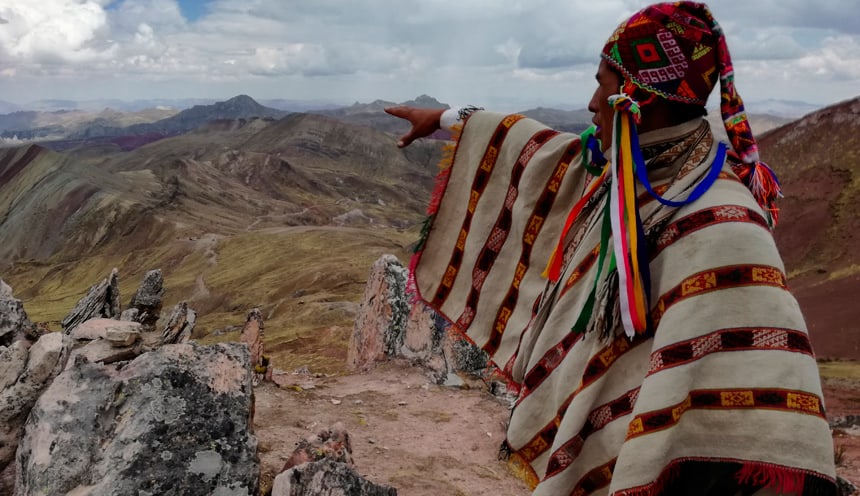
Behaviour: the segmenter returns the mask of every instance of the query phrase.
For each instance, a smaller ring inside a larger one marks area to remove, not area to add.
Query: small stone
[[[370,438],[368,438],[367,441],[369,444],[374,444],[377,442],[374,439]]]
[[[363,403],[363,401],[359,399],[360,400],[355,400],[354,403],[356,405],[362,405]]]
[[[129,322],[136,321],[139,315],[139,310],[136,308],[130,308],[123,311],[120,316],[120,320]]]
[[[314,494],[348,494],[356,496],[397,496],[397,490],[388,486],[379,485],[369,481],[361,476],[348,464],[338,462],[329,458],[296,466],[278,475],[274,480],[271,492],[272,496],[309,495]]]
[[[105,338],[113,347],[127,347],[133,345],[140,337],[140,331],[126,328],[121,328],[113,327],[111,328],[107,328],[105,334]]]
[[[343,402],[340,400],[336,399],[332,399],[330,400],[333,405],[339,405]]]
[[[402,401],[398,402],[399,407],[400,406],[403,406],[407,405],[407,402],[405,401]]]
[[[448,373],[446,379],[444,383],[445,386],[462,388],[465,384],[464,380],[458,375],[454,373]]]

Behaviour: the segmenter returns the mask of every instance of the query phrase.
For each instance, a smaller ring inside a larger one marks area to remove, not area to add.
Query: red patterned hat
[[[603,48],[601,57],[622,74],[625,81],[623,91],[631,95],[636,88],[669,100],[704,106],[719,77],[720,82],[722,118],[732,146],[745,166],[736,168],[736,172],[748,186],[775,223],[777,210],[772,203],[779,194],[779,186],[771,170],[759,161],[758,148],[745,113],[743,102],[735,88],[733,67],[723,31],[705,4],[685,1],[651,5],[636,13],[616,29]]]

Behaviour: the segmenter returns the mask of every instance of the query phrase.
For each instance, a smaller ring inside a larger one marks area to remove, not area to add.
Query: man
[[[399,146],[455,123],[458,141],[430,207],[430,226],[412,266],[418,295],[487,352],[520,392],[512,412],[505,448],[512,467],[535,488],[534,495],[645,495],[836,494],[832,442],[824,412],[817,367],[798,305],[785,286],[785,273],[770,231],[776,221],[778,186],[768,167],[758,160],[756,145],[734,85],[731,61],[721,29],[704,4],[677,2],[648,6],[620,26],[605,45],[597,75],[598,87],[590,103],[598,139],[588,131],[581,137],[558,133],[528,119],[465,109],[458,113],[399,107],[386,110],[414,125]],[[722,110],[731,146],[716,142],[703,116],[707,98],[719,78]]]

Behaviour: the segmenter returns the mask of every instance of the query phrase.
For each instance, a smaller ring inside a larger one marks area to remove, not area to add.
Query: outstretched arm
[[[440,119],[445,109],[434,109],[418,108],[406,106],[398,106],[394,107],[389,107],[384,109],[386,113],[409,121],[412,126],[411,130],[401,137],[398,142],[398,147],[405,147],[412,143],[416,139],[428,136],[440,128]]]

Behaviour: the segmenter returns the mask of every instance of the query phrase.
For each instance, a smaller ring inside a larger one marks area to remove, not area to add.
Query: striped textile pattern
[[[506,443],[511,468],[533,486],[535,495],[578,495],[601,494],[636,496],[679,493],[684,484],[712,475],[720,487],[753,488],[790,494],[835,494],[833,450],[815,359],[801,311],[786,286],[784,268],[761,208],[728,164],[705,196],[680,208],[665,207],[637,190],[639,208],[650,250],[652,335],[627,338],[613,314],[617,304],[606,259],[602,271],[597,270],[601,217],[606,195],[584,210],[567,234],[563,273],[556,284],[541,277],[569,212],[592,178],[581,167],[579,136],[554,132],[531,119],[480,111],[471,115],[462,129],[430,229],[412,267],[417,295],[489,354],[519,392],[509,423]],[[709,128],[700,120],[639,136],[642,144],[661,150],[648,161],[657,165],[650,180],[665,198],[684,198],[707,171],[717,149]],[[610,332],[570,333],[600,271],[599,294],[605,295],[593,318],[606,320]]]

